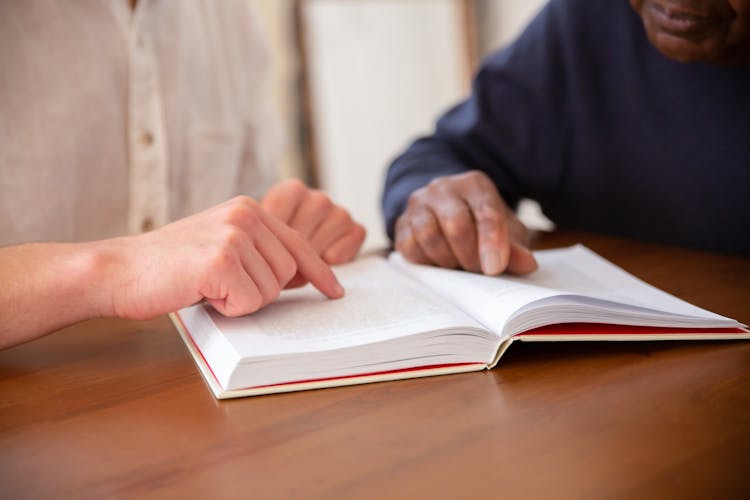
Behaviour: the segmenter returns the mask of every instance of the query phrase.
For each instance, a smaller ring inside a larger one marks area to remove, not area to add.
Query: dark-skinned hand
[[[459,268],[488,275],[496,275],[506,272],[514,274],[527,274],[537,269],[537,262],[528,248],[529,240],[529,231],[505,202],[488,176],[479,170],[460,174],[440,177],[412,193],[404,212],[395,223],[395,247],[409,261],[449,268]]]

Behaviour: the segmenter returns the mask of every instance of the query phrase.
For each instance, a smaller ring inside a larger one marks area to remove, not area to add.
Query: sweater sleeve
[[[456,174],[472,170],[481,170],[491,178],[508,204],[514,208],[522,197],[534,198],[537,192],[551,188],[563,169],[565,98],[565,66],[562,61],[566,24],[570,6],[554,0],[542,10],[513,44],[487,58],[483,63],[473,82],[471,95],[440,118],[432,135],[420,138],[393,162],[387,173],[382,200],[382,207],[388,236],[392,238],[395,221],[404,209],[411,193],[438,177]]]

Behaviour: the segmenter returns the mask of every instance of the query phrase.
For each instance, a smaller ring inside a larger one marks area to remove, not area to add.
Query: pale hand
[[[357,254],[366,236],[365,228],[353,220],[347,210],[336,204],[322,191],[311,189],[298,180],[288,180],[279,183],[270,189],[260,204],[264,209],[292,228],[300,232],[327,263],[333,265],[348,262]]]
[[[0,328],[0,349],[33,339],[77,322],[96,317],[120,317],[132,319],[148,319],[205,300],[225,316],[236,316],[251,313],[273,301],[294,276],[310,282],[329,298],[339,298],[344,292],[331,270],[301,233],[290,228],[261,208],[260,204],[248,197],[238,197],[145,234],[84,243],[32,243],[0,248]]]
[[[343,290],[331,270],[301,233],[286,226],[263,210],[259,203],[247,197],[238,197],[207,210],[141,235],[102,242],[114,248],[113,255],[119,265],[111,271],[113,315],[128,318],[148,318],[184,307],[204,299],[225,316],[236,316],[251,313],[274,301],[282,290],[295,275],[299,274],[330,298],[343,296]]]
[[[395,246],[409,261],[449,268],[460,268],[489,275],[496,275],[506,271],[515,274],[524,274],[534,271],[537,267],[536,260],[527,248],[529,241],[529,232],[503,200],[492,181],[481,171],[472,171],[467,173],[437,178],[424,187],[417,190],[410,196],[406,209],[395,223]]]

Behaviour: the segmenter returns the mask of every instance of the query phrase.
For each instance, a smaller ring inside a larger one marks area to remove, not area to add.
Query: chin
[[[650,36],[652,44],[665,56],[670,59],[683,63],[691,63],[701,61],[710,62],[716,59],[716,55],[710,50],[692,41],[686,40],[668,34],[658,33],[652,37]]]
[[[717,0],[713,2],[702,2],[690,0],[629,0],[632,6],[642,19],[645,31],[652,44],[665,56],[678,62],[687,63],[700,61],[724,64],[740,64],[750,62],[750,33],[748,20],[750,16],[750,0],[736,0],[748,3],[748,9],[738,11],[736,6],[728,0]]]

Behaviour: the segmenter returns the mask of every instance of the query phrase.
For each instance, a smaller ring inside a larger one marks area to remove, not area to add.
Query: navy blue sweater
[[[589,231],[731,253],[750,254],[750,67],[726,67],[701,63],[683,64],[667,59],[648,42],[640,18],[631,9],[627,0],[553,0],[535,19],[514,44],[486,59],[475,79],[471,96],[441,117],[433,135],[418,140],[389,167],[382,206],[389,235],[410,194],[433,178],[478,169],[488,174],[511,207],[524,197],[539,201],[545,214],[561,228]]]

